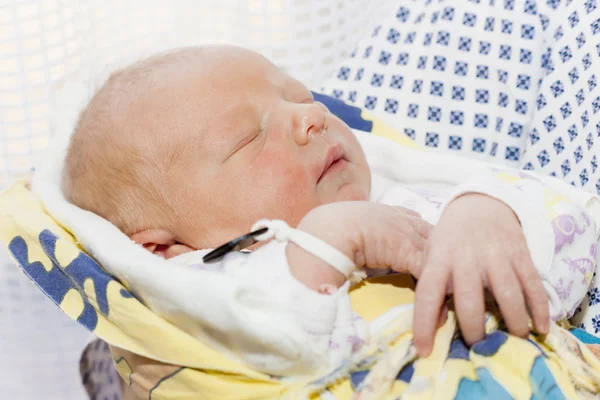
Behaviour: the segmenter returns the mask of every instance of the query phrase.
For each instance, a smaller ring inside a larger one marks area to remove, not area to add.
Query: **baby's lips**
[[[340,142],[336,142],[328,148],[328,149],[323,162],[321,165],[320,172],[317,180],[320,181],[323,176],[332,165],[336,162],[344,158],[344,149]]]

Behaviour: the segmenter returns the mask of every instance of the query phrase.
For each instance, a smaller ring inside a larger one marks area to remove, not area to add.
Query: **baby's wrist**
[[[305,232],[327,243],[342,253],[356,264],[358,265],[357,260],[358,250],[363,248],[363,239],[359,230],[349,225],[343,216],[336,215],[332,215],[329,208],[321,206],[308,213],[300,222],[297,229]]]
[[[320,207],[309,212],[300,222],[297,228],[288,233],[288,244],[286,248],[286,254],[290,271],[293,277],[311,289],[323,293],[330,293],[332,289],[341,287],[349,278],[354,279],[361,275],[355,273],[356,266],[357,242],[357,236],[355,230],[348,230],[338,217],[326,212],[324,208]]]
[[[324,287],[332,287],[339,288],[347,281],[346,277],[336,269],[321,259],[311,254],[292,242],[289,242],[286,249],[286,253],[291,274],[296,279],[312,290],[322,292]]]
[[[513,208],[509,204],[502,200],[484,192],[467,192],[457,197],[449,203],[447,208],[454,208],[458,203],[465,209],[481,211],[482,207],[491,207],[495,212],[484,213],[491,218],[498,218],[498,216],[510,213],[510,215],[514,217],[515,221],[520,224],[520,221]]]

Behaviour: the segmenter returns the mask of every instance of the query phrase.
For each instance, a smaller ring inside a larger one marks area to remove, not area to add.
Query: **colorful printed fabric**
[[[598,167],[600,151],[600,2],[596,0],[413,0],[400,2],[394,13],[373,29],[371,36],[363,39],[349,58],[343,62],[322,88],[324,92],[364,108],[431,150],[455,153],[501,165],[535,170],[545,175],[553,175],[588,191],[600,194],[600,171]]]

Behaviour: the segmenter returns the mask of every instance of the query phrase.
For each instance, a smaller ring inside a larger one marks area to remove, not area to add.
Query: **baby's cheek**
[[[287,186],[291,187],[300,186],[304,186],[310,181],[310,172],[308,166],[300,162],[293,156],[280,151],[273,151],[271,152],[265,152],[260,161],[260,169],[273,176],[274,179],[278,180],[281,186]]]
[[[313,182],[312,174],[302,165],[300,165],[289,163],[291,164],[286,164],[283,170],[283,174],[285,177],[286,186],[288,186],[288,189],[294,192],[305,192],[309,190],[313,192],[317,182]]]
[[[313,179],[307,167],[300,163],[294,158],[282,152],[277,152],[262,152],[260,160],[256,160],[255,170],[259,175],[254,177],[256,181],[260,182],[260,186],[274,198],[276,198],[280,201],[291,202],[297,202],[303,198],[314,194],[315,190],[315,185],[310,186]]]

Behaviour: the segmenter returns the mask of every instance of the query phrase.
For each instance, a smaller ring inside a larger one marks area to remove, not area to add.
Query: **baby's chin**
[[[370,190],[369,185],[362,183],[353,183],[347,184],[339,188],[336,198],[335,202],[350,201],[368,201],[370,198]]]

